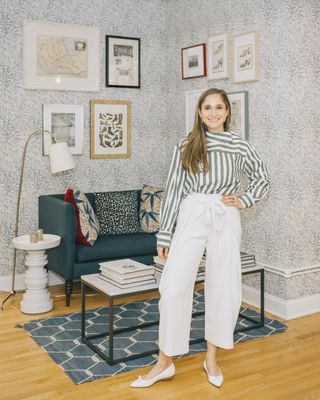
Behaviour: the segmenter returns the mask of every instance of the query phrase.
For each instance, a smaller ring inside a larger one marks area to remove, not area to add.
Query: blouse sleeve
[[[176,144],[173,154],[168,176],[164,195],[160,211],[160,229],[157,235],[157,246],[169,248],[174,229],[176,220],[180,203],[182,199],[185,176],[185,172],[181,163],[181,156],[179,146]]]
[[[245,175],[249,178],[249,183],[246,188],[245,193],[238,197],[242,203],[246,208],[250,207],[263,198],[267,193],[270,189],[270,179],[266,167],[264,163],[259,156],[257,152],[253,149],[248,142],[248,147],[244,167],[244,171]]]

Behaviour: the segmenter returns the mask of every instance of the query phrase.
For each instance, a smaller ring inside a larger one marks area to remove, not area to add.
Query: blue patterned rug
[[[156,359],[156,354],[135,360],[120,363],[111,367],[96,354],[86,345],[82,343],[80,338],[81,312],[68,314],[31,321],[23,325],[17,326],[28,332],[33,339],[58,365],[71,379],[74,383],[79,384],[143,367],[154,363]],[[158,334],[158,325],[148,327],[118,334],[114,338],[114,357],[117,358],[155,348]],[[115,328],[138,325],[146,321],[154,321],[158,319],[158,298],[153,298],[143,301],[123,304],[114,307],[114,314]],[[287,325],[277,320],[273,320],[265,317],[265,326],[245,332],[241,332],[234,335],[235,343],[283,332],[287,329]],[[98,333],[107,331],[107,319],[108,309],[105,307],[87,311],[86,316],[87,322],[86,327],[87,333]],[[190,337],[193,339],[204,336],[204,315],[193,318]],[[202,291],[194,293],[194,311],[204,310],[204,297]],[[190,345],[190,354],[206,351],[206,342]],[[258,321],[260,316],[254,311],[247,308],[241,307],[241,312]],[[103,350],[108,348],[108,338],[101,338],[94,341]],[[236,327],[247,326],[251,323],[239,317]]]

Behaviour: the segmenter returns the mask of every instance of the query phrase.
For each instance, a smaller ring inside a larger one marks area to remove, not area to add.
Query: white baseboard
[[[290,320],[296,318],[312,314],[320,311],[320,294],[309,296],[291,300],[285,300],[271,295],[266,293],[265,296],[265,311],[286,320]],[[247,303],[256,307],[260,307],[260,291],[242,283],[242,289],[243,301]]]
[[[12,277],[10,276],[2,276],[4,277],[0,277],[0,291],[9,292],[11,291],[12,283]],[[48,285],[51,286],[60,284],[64,284],[65,282],[62,278],[55,274],[50,271],[49,270],[48,279]],[[15,290],[19,291],[25,289],[24,276],[24,274],[17,274],[15,277]]]
[[[283,319],[288,320],[312,314],[320,311],[320,294],[300,298],[291,300],[285,300],[266,293],[265,296],[265,311],[270,313]],[[260,291],[242,283],[242,293],[244,302],[256,307],[260,307]],[[0,291],[9,292],[11,291],[11,276],[5,276],[0,278]],[[64,280],[57,275],[49,271],[49,286],[60,284],[64,284]],[[24,274],[17,274],[15,281],[15,290],[25,290],[24,278]]]

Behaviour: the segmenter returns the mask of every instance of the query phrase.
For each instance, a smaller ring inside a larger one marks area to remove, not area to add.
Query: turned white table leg
[[[44,267],[47,263],[47,256],[44,250],[28,250],[25,259],[25,264],[28,268],[25,274],[26,291],[23,296],[20,306],[23,313],[34,314],[50,311],[53,307],[53,302],[50,294],[47,288],[48,280],[48,273]]]

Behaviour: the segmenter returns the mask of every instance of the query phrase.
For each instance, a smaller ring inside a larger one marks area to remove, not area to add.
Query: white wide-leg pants
[[[221,201],[222,194],[209,194],[191,193],[181,202],[175,232],[173,236],[168,256],[161,279],[159,288],[160,294],[159,309],[160,313],[159,334],[159,348],[168,356],[184,354],[189,352],[189,344],[194,285],[196,278],[199,264],[206,247],[205,300],[205,339],[218,347],[228,349],[233,348],[233,334],[240,308],[242,295],[241,278],[241,264],[240,253],[241,227],[239,210],[232,206],[225,206]]]

